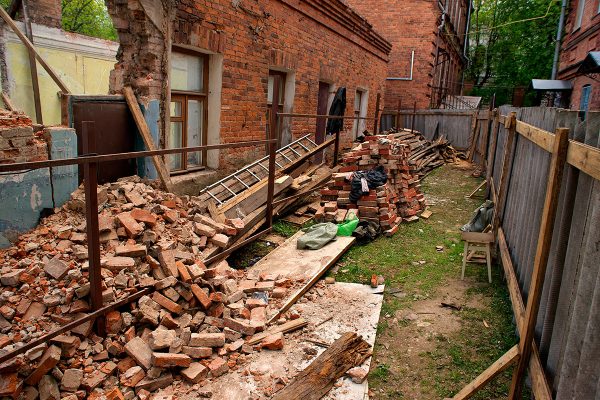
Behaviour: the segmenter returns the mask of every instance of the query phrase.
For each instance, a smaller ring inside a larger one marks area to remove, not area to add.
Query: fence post
[[[411,124],[411,133],[414,133],[415,120],[416,116],[416,106],[417,102],[415,101],[413,105],[412,121]]]
[[[493,226],[494,231],[497,230],[503,217],[504,205],[507,195],[509,178],[508,173],[512,158],[512,154],[516,133],[516,112],[511,112],[509,116],[505,119],[505,128],[507,131],[507,137],[504,149],[504,154],[498,193],[498,202],[496,205],[496,209]]]
[[[84,181],[86,216],[86,228],[88,251],[88,266],[90,286],[91,307],[92,311],[97,311],[103,306],[102,291],[102,283],[100,259],[100,251],[98,217],[97,176],[98,162],[86,162],[83,167],[84,169]],[[95,123],[91,121],[82,121],[82,148],[85,155],[95,154],[96,150],[96,138]],[[103,336],[105,332],[105,320],[103,316],[99,316],[96,320],[96,330],[99,335]]]
[[[265,217],[268,228],[272,228],[273,212],[274,182],[275,176],[276,147],[278,143],[270,142],[268,143],[269,167],[267,192],[266,215]],[[274,75],[273,94],[271,105],[270,116],[269,139],[273,140],[278,133],[278,125],[280,116],[278,115],[279,103],[279,80],[281,79],[279,75]]]
[[[489,196],[491,188],[491,183],[497,149],[497,142],[499,131],[500,124],[499,121],[499,112],[497,108],[493,112],[493,123],[491,132],[492,140],[490,152],[488,159],[486,160],[487,164],[486,177],[487,185],[486,194],[486,198]],[[493,194],[496,195],[496,193]]]
[[[561,183],[569,144],[569,128],[557,128],[555,136],[551,163],[548,175],[548,179],[543,212],[536,250],[531,281],[528,294],[524,328],[520,336],[519,348],[521,356],[513,374],[509,398],[511,400],[520,398],[523,378],[530,360],[532,345],[543,286],[553,233],[556,214],[558,206]]]
[[[400,130],[401,112],[401,105],[402,103],[400,98],[398,101],[397,113],[396,118],[396,129],[399,130]]]

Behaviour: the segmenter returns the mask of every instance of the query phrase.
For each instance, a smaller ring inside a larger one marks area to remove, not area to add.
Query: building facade
[[[573,86],[569,103],[570,110],[595,111],[600,110],[600,74],[598,68],[600,53],[600,0],[571,0],[565,26],[565,34],[562,41],[558,75],[558,79],[571,81]]]
[[[382,0],[349,0],[350,5],[372,22],[376,30],[391,42],[393,47],[390,57],[389,71],[386,80],[386,110],[391,111],[396,110],[400,101],[402,108],[412,108],[415,101],[418,109],[428,108],[453,107],[449,102],[450,98],[461,93],[463,71],[467,60],[465,56],[467,32],[470,15],[470,0],[406,0],[402,1]]]
[[[165,148],[266,139],[269,122],[268,111],[275,100],[280,111],[307,114],[326,113],[338,87],[347,88],[347,115],[374,116],[377,95],[383,96],[391,44],[373,29],[367,21],[340,0],[311,1],[271,0],[246,1],[242,0],[195,1],[180,0],[175,8],[162,9],[162,2],[153,0],[106,0],[108,9],[119,35],[120,47],[117,63],[111,75],[111,91],[119,94],[124,86],[132,86],[144,106],[147,121],[157,129],[160,146]],[[263,155],[263,147],[254,149],[241,148],[224,151],[212,150],[208,152],[167,158],[166,162],[171,172],[192,175],[204,167],[215,169],[232,168]],[[317,129],[315,118],[281,118],[277,134],[280,146]],[[372,129],[372,122],[355,124],[348,119],[342,137],[347,141],[364,128]],[[317,132],[317,141],[323,141],[323,132]],[[278,99],[273,99],[273,92],[279,92]]]

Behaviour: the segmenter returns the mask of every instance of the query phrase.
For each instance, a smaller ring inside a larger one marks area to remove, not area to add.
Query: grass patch
[[[292,236],[297,233],[300,229],[299,227],[293,224],[283,221],[279,220],[273,223],[273,232],[281,236],[288,238]]]

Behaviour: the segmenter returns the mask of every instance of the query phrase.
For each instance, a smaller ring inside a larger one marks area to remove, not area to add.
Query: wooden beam
[[[524,324],[525,307],[511,258],[503,229],[501,227],[498,231],[498,241],[502,263],[514,313],[518,331],[522,332]],[[552,400],[552,392],[542,365],[538,349],[535,341],[532,341],[532,355],[529,364],[529,370],[532,382],[532,387],[534,395],[537,400]]]
[[[14,32],[28,49],[28,50],[33,52],[37,60],[51,77],[57,85],[61,90],[63,92],[67,94],[71,93],[67,87],[50,65],[46,63],[46,62],[37,51],[34,46],[29,40],[19,29],[13,20],[6,12],[4,8],[0,7],[0,16],[11,28]]]
[[[458,393],[451,399],[456,400],[462,400],[471,398],[479,390],[499,374],[505,370],[518,360],[519,356],[519,350],[518,345],[515,345],[476,378],[468,384]]]
[[[485,118],[485,122],[482,140],[481,145],[481,152],[480,150],[481,158],[481,164],[482,168],[485,168],[486,164],[489,139],[490,131],[490,124],[492,119],[493,111],[488,109]]]
[[[510,400],[521,398],[521,387],[525,372],[530,360],[536,323],[550,249],[558,203],[562,176],[567,157],[569,129],[559,128],[556,132],[551,163],[548,176],[548,180],[542,218],[529,290],[523,330],[521,332],[519,347],[520,348],[521,358],[514,372],[509,396]]]
[[[2,92],[2,99],[7,109],[7,110],[12,111],[16,111],[16,110],[9,97],[5,92]]]
[[[148,126],[144,118],[132,88],[127,86],[123,88],[123,94],[135,121],[137,127],[147,148],[152,151],[158,149],[155,145]],[[167,169],[160,156],[153,156],[151,157],[160,179],[167,191],[171,191],[172,185]]]
[[[43,125],[43,118],[40,94],[40,89],[38,76],[37,65],[34,52],[32,50],[28,49],[29,62],[33,93],[36,117],[36,122]],[[31,21],[30,21],[26,2],[22,2],[23,17],[26,35],[33,45],[34,42]]]
[[[479,127],[478,116],[479,112],[477,110],[472,118],[471,129],[471,134],[470,136],[472,141],[469,146],[468,155],[468,162],[472,162],[474,155],[479,136]]]
[[[521,121],[516,121],[516,131],[524,137],[531,141],[548,152],[552,152],[554,147],[555,135],[550,132],[543,130],[531,125]]]
[[[318,400],[322,398],[330,391],[337,379],[344,375],[349,369],[363,363],[372,354],[370,345],[363,339],[354,332],[349,332],[344,334],[302,371],[284,388],[273,396],[272,400]]]
[[[494,110],[494,120],[491,133],[492,139],[491,147],[491,151],[486,162],[487,162],[486,179],[490,183],[492,178],[494,168],[497,149],[497,141],[499,132],[500,124],[498,110]],[[488,197],[491,187],[492,186],[488,185],[486,193],[486,198]]]
[[[567,154],[567,162],[571,165],[597,180],[600,180],[600,149],[581,143],[573,141],[570,141],[569,148]]]
[[[511,163],[513,146],[516,134],[516,113],[512,112],[506,120],[505,127],[507,130],[507,136],[504,149],[504,154],[500,179],[498,197],[498,201],[496,205],[495,215],[493,225],[495,231],[500,225],[501,214],[503,213],[504,205],[507,195],[509,176],[508,174]]]

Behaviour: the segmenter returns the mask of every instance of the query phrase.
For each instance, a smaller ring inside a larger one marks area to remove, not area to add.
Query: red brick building
[[[279,79],[279,109],[286,112],[314,114],[326,113],[337,88],[347,87],[347,115],[374,116],[377,93],[383,95],[391,44],[375,31],[367,21],[340,0],[306,1],[277,0],[235,1],[228,0],[206,1],[181,0],[171,16],[165,15],[160,1],[144,0],[106,0],[107,6],[119,35],[120,47],[117,63],[111,77],[111,90],[118,94],[125,85],[132,86],[145,105],[147,122],[156,126],[161,147],[222,143],[266,138],[268,124],[267,111],[272,100],[273,84]],[[214,150],[206,154],[189,154],[184,160],[174,156],[166,161],[172,171],[189,172],[202,167],[217,168],[230,167],[265,154],[263,147],[252,151],[245,149],[218,152]],[[315,132],[315,119],[287,119],[282,121],[279,137],[282,145],[304,134]],[[344,136],[346,140],[365,127],[363,123],[354,125],[351,120],[346,122]],[[165,110],[162,104],[170,104],[170,110]]]
[[[401,1],[383,0],[349,0],[350,5],[374,24],[375,29],[391,42],[393,47],[390,57],[389,71],[386,83],[386,109],[391,111],[397,109],[398,101],[402,101],[402,108],[411,108],[415,100],[418,108],[439,108],[448,95],[461,94],[462,80],[462,72],[466,65],[465,50],[465,41],[471,5],[470,0],[405,0]]]
[[[600,110],[600,68],[600,0],[574,0],[570,2],[570,6],[566,21],[565,30],[561,49],[559,69],[557,78],[561,80],[568,80],[572,82],[573,86],[569,104],[571,110]]]

